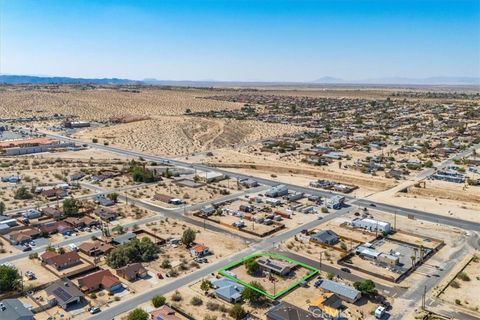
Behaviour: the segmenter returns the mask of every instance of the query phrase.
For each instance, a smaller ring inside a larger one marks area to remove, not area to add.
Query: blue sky
[[[0,0],[0,73],[88,77],[117,77],[135,79],[152,78],[174,80],[185,80],[310,81],[326,76],[331,76],[351,80],[387,77],[480,76],[480,0],[433,1],[385,0],[290,1],[276,0],[175,1],[79,0]]]

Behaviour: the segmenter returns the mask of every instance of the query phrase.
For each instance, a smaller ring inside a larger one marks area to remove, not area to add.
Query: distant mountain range
[[[110,78],[94,78],[90,79],[84,78],[58,77],[35,76],[19,75],[0,75],[0,84],[88,84],[115,85],[138,84],[142,84],[142,82],[133,80],[126,79]]]
[[[418,78],[389,77],[360,80],[346,80],[329,76],[326,76],[313,81],[299,82],[268,82],[254,81],[250,82],[236,81],[227,81],[205,80],[201,81],[185,80],[168,80],[146,79],[140,81],[127,79],[113,78],[82,78],[60,77],[20,75],[0,75],[0,84],[83,84],[106,85],[152,85],[175,86],[208,87],[257,87],[280,86],[301,86],[306,87],[310,86],[331,85],[357,86],[366,85],[392,86],[399,85],[417,85],[421,86],[436,85],[449,85],[476,86],[480,85],[480,77],[440,77]]]
[[[378,78],[359,80],[343,80],[343,79],[326,76],[319,79],[313,81],[313,83],[322,84],[376,84],[383,85],[381,84],[392,85],[480,85],[480,77],[439,77],[417,78],[393,77]]]

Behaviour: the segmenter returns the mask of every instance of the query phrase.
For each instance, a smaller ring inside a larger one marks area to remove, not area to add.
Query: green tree
[[[107,264],[111,267],[116,269],[124,266],[130,263],[139,262],[148,262],[154,260],[158,258],[159,249],[157,245],[150,240],[150,238],[145,237],[140,240],[135,239],[123,245],[118,246],[107,255],[106,260]]]
[[[119,201],[118,200],[118,196],[119,197],[118,193],[111,193],[107,195],[107,198],[115,202]]]
[[[145,311],[141,309],[137,308],[138,309],[135,309],[128,314],[128,320],[149,320],[149,314]]]
[[[195,231],[190,228],[188,228],[183,232],[181,240],[182,242],[182,243],[188,247],[189,247],[194,243],[196,236],[196,235]]]
[[[241,304],[236,304],[230,309],[229,314],[233,319],[240,320],[244,318],[247,314],[243,307],[242,308]]]
[[[425,162],[425,167],[430,168],[434,167],[433,166],[433,162],[430,160],[429,160]]]
[[[5,202],[0,201],[0,215],[3,215],[6,209],[6,207],[4,203]]]
[[[132,175],[132,179],[136,182],[143,182],[145,183],[154,182],[155,180],[154,176],[152,171],[147,169],[141,165],[134,161],[132,161],[130,167],[130,171]]]
[[[210,281],[208,280],[203,280],[201,284],[200,289],[205,292],[206,292],[210,289],[212,285]]]
[[[264,298],[263,294],[254,289],[255,288],[261,291],[265,291],[264,287],[259,282],[253,281],[249,283],[249,286],[245,287],[244,291],[242,293],[242,297],[244,300],[248,300],[250,303],[254,304],[258,303],[263,302]]]
[[[371,280],[367,280],[363,281],[358,281],[354,283],[354,287],[363,294],[367,295],[368,297],[372,298],[378,294],[378,292],[376,288],[375,287],[375,283]]]
[[[63,210],[66,216],[76,216],[79,214],[80,204],[79,200],[73,198],[69,198],[64,200],[63,201]]]
[[[113,226],[112,231],[118,234],[124,234],[125,232],[125,230],[123,226],[119,225],[118,225],[114,227]]]
[[[152,303],[155,308],[158,308],[164,305],[166,301],[166,298],[163,296],[157,295],[152,298]]]
[[[23,187],[18,188],[15,193],[14,195],[14,199],[20,200],[24,200],[31,199],[33,198],[32,194],[29,192],[25,186],[21,186]]]
[[[20,279],[20,276],[17,269],[15,267],[4,265],[0,265],[0,293],[5,293],[11,291],[15,289]]]
[[[249,275],[254,275],[258,273],[261,269],[259,264],[258,263],[254,258],[251,258],[244,262],[244,263],[246,270]]]

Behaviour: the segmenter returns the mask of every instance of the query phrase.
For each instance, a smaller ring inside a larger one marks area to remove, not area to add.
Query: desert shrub
[[[469,281],[471,280],[467,273],[463,272],[460,272],[457,277],[462,280],[465,281]]]
[[[172,295],[171,300],[175,302],[178,302],[182,300],[182,297],[179,291],[174,291],[176,292]]]
[[[208,301],[206,305],[207,309],[211,311],[215,311],[219,310],[220,306],[220,304],[213,302]]]
[[[192,298],[190,302],[191,305],[195,306],[199,306],[203,304],[203,300],[200,298],[196,296],[192,297]]]
[[[152,303],[155,308],[158,308],[164,305],[166,301],[166,298],[163,296],[161,296],[157,295],[152,298]]]

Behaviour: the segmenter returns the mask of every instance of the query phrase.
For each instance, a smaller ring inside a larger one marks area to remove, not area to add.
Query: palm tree
[[[425,252],[425,248],[422,244],[420,247],[420,260],[423,261],[424,256]]]
[[[416,260],[417,256],[418,248],[416,247],[413,248],[415,258]]]

